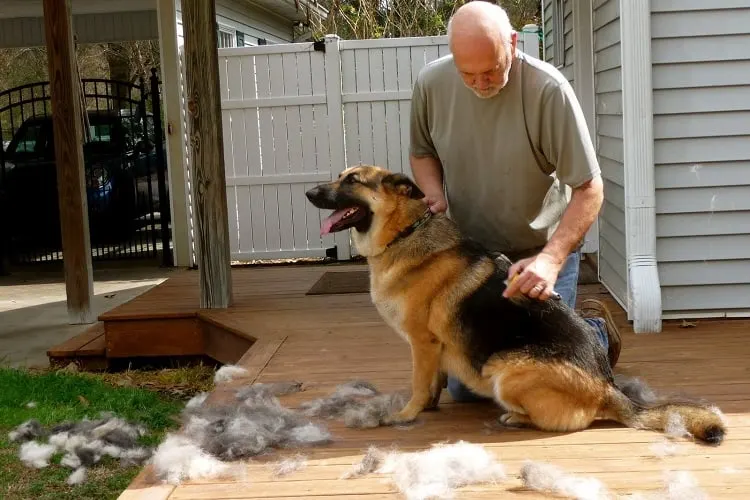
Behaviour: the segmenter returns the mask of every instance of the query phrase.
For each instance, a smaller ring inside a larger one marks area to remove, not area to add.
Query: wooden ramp
[[[641,376],[656,389],[682,392],[707,398],[719,405],[729,420],[730,432],[723,446],[713,448],[680,441],[676,455],[659,457],[661,434],[632,430],[602,423],[581,433],[544,433],[526,429],[500,430],[486,427],[499,413],[490,403],[454,403],[445,391],[438,411],[423,413],[416,426],[408,430],[387,428],[350,430],[337,421],[326,421],[335,439],[331,445],[300,450],[278,451],[249,463],[247,481],[213,480],[186,482],[177,486],[161,484],[147,466],[120,498],[125,499],[216,499],[305,498],[368,499],[403,498],[387,478],[373,475],[347,480],[339,479],[371,445],[403,450],[422,450],[437,442],[465,440],[486,445],[506,467],[510,479],[502,484],[465,487],[457,491],[456,498],[552,498],[522,489],[517,474],[525,459],[547,461],[576,474],[598,478],[618,494],[657,492],[667,470],[690,472],[710,498],[747,498],[750,482],[750,322],[742,320],[700,321],[690,325],[667,323],[661,335],[634,335],[627,322],[625,314],[599,285],[580,286],[579,300],[594,296],[606,300],[623,332],[624,346],[616,371]],[[337,384],[355,379],[371,381],[382,391],[409,391],[410,367],[408,346],[381,321],[367,294],[304,295],[328,268],[301,267],[291,268],[234,270],[237,304],[228,310],[196,312],[203,322],[256,338],[255,344],[236,362],[249,371],[244,378],[218,386],[207,402],[214,403],[233,397],[238,386],[255,382],[302,381],[304,391],[279,398],[289,408],[331,392]],[[302,452],[308,457],[307,468],[280,478],[274,477],[268,463]],[[126,321],[127,313],[147,309],[148,303],[133,303],[110,315]],[[173,282],[164,289],[175,297],[188,292],[189,284]]]

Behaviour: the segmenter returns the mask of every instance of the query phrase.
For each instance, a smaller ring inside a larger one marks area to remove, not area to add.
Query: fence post
[[[170,248],[170,235],[169,228],[171,220],[171,212],[170,201],[168,196],[166,175],[167,167],[164,154],[165,143],[163,134],[162,123],[162,111],[159,81],[156,68],[152,68],[150,80],[153,118],[154,134],[159,201],[160,223],[162,246],[162,261],[164,266],[171,267],[174,263],[172,251]],[[147,117],[143,116],[144,126],[147,131]]]
[[[538,58],[540,57],[540,52],[539,48],[540,44],[539,33],[539,27],[535,24],[527,24],[523,26],[520,34],[523,42],[523,52],[533,57]]]
[[[325,61],[327,110],[329,126],[329,134],[331,161],[331,172],[332,180],[340,174],[346,167],[345,153],[342,97],[341,62],[339,44],[340,37],[330,34],[325,36]],[[335,238],[338,260],[349,260],[351,256],[349,233],[344,231],[335,233]]]

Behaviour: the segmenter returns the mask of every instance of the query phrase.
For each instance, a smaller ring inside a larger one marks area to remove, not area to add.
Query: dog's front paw
[[[402,410],[389,415],[384,418],[384,425],[393,425],[408,424],[414,422],[419,414],[424,408],[410,403],[405,406]]]

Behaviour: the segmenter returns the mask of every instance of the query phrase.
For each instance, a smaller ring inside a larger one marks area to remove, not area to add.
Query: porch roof
[[[71,0],[71,6],[73,27],[78,43],[100,43],[155,39],[159,38],[158,20],[155,0],[130,0],[126,2],[114,0]],[[45,46],[45,39],[43,8],[41,0],[4,0],[0,5],[0,48],[13,48]]]
[[[159,33],[156,0],[130,0],[126,2],[115,0],[71,0],[71,7],[73,18],[73,27],[79,43],[100,43],[138,40],[159,39]],[[42,0],[3,0],[0,4],[0,49],[41,46],[45,44]],[[324,15],[328,12],[315,0],[237,0],[237,3],[265,10],[292,22],[305,21],[308,10]]]

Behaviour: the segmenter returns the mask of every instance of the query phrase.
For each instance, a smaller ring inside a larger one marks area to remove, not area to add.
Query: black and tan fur
[[[336,181],[315,187],[306,194],[311,203],[322,209],[357,209],[333,231],[352,228],[352,238],[360,254],[367,258],[370,271],[372,301],[385,321],[410,344],[412,356],[412,395],[407,405],[390,419],[393,424],[413,421],[422,410],[437,406],[446,372],[459,379],[475,393],[492,398],[507,411],[500,420],[509,425],[528,425],[547,431],[573,431],[585,429],[596,419],[612,420],[631,427],[664,431],[671,411],[682,417],[688,431],[700,440],[718,445],[727,431],[720,413],[709,405],[688,401],[648,401],[617,385],[604,350],[591,326],[570,308],[558,300],[508,299],[503,297],[508,266],[462,235],[452,220],[443,215],[433,215],[415,229],[407,231],[427,213],[421,191],[407,176],[371,166],[358,166],[346,170]]]

